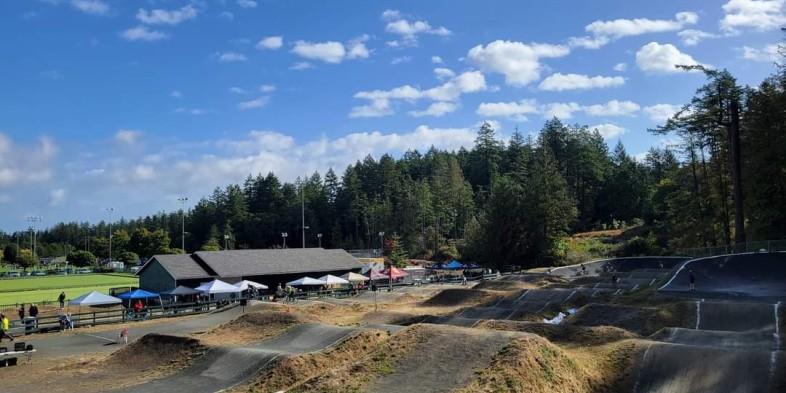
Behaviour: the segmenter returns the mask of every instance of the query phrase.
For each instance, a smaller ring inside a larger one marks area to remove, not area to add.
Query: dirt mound
[[[146,370],[164,366],[173,369],[183,368],[194,359],[204,354],[207,349],[200,341],[192,338],[154,334],[148,334],[112,354],[102,364],[106,367],[118,367],[126,369]]]
[[[485,290],[504,291],[513,291],[525,289],[536,288],[537,286],[536,284],[519,281],[512,281],[490,280],[486,280],[479,283],[472,288],[475,289]]]
[[[233,320],[215,328],[206,333],[197,336],[198,338],[208,345],[228,345],[245,344],[261,340],[276,335],[293,326],[299,324],[313,321],[313,319],[296,312],[274,311],[261,311],[241,315]]]
[[[423,315],[391,311],[378,311],[374,312],[369,312],[363,316],[362,321],[368,323],[381,324],[410,325],[422,322],[430,316],[428,315]]]
[[[344,368],[352,364],[378,349],[386,343],[390,337],[387,332],[376,330],[366,330],[358,333],[347,339],[338,345],[325,351],[321,352],[290,357],[285,359],[266,372],[250,385],[246,391],[257,392],[292,391],[300,391],[301,385],[311,380],[319,379],[323,375],[332,374],[334,369]]]
[[[695,324],[695,305],[688,302],[679,302],[663,305],[657,308],[628,306],[591,303],[579,309],[577,313],[567,320],[567,324],[585,326],[614,326],[643,336],[647,336],[665,327],[689,327]]]
[[[421,305],[429,307],[469,305],[475,305],[492,301],[500,297],[500,296],[483,290],[475,289],[461,289],[453,288],[443,290],[432,297],[422,302]]]
[[[535,336],[525,336],[514,340],[499,352],[492,361],[491,365],[477,374],[474,380],[458,392],[462,393],[489,392],[522,392],[533,393],[574,392],[589,393],[631,391],[633,378],[630,371],[634,356],[639,350],[638,345],[629,341],[613,346],[607,346],[591,354],[564,350],[541,337]]]
[[[594,346],[636,337],[637,336],[623,329],[610,326],[595,326],[589,327],[573,325],[556,325],[534,322],[489,320],[481,322],[474,327],[479,328],[512,331],[516,331],[533,333],[548,339],[550,341],[570,346],[573,345],[589,345]]]

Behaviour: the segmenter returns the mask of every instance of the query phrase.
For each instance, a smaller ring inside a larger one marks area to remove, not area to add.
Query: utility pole
[[[320,233],[317,234],[318,242],[318,247],[321,248],[321,242],[322,234]]]
[[[380,248],[379,255],[382,256],[384,252],[384,244],[383,240],[385,232],[381,231],[378,233],[380,240]]]
[[[111,207],[106,209],[109,213],[109,261],[111,264],[112,258],[112,242],[113,236],[112,229],[112,225],[114,208]]]
[[[180,197],[177,199],[181,204],[181,249],[182,249],[184,253],[186,253],[185,246],[185,229],[184,231],[185,223],[185,212],[184,208],[185,204],[188,200],[188,198],[186,197]]]
[[[228,234],[224,234],[225,247],[224,248],[226,251],[228,248],[228,242],[229,236]]]
[[[283,242],[283,244],[282,248],[286,249],[286,239],[288,235],[288,233],[286,232],[282,232],[281,234]]]
[[[31,248],[33,259],[36,260],[36,223],[42,221],[42,216],[28,216],[27,219],[31,224],[31,244],[32,250]]]
[[[305,235],[305,231],[306,231],[304,210],[305,202],[304,195],[305,185],[305,181],[306,177],[304,175],[304,179],[301,183],[301,217],[302,239],[302,248],[305,248],[305,244],[306,240]]]

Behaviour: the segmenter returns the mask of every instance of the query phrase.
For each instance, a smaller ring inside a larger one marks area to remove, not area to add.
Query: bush
[[[617,256],[620,257],[643,256],[660,255],[662,251],[658,245],[656,237],[650,232],[646,237],[637,236],[624,243],[617,251]]]
[[[79,267],[84,267],[88,266],[95,265],[96,261],[96,257],[90,252],[82,250],[76,250],[78,251],[73,251],[67,256],[67,260],[71,265]]]

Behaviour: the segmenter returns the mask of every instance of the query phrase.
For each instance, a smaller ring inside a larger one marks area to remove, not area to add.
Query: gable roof
[[[307,248],[303,249],[287,249],[226,250],[222,251],[200,251],[193,254],[194,258],[221,277],[233,277],[316,272],[324,272],[357,269],[363,265],[344,250],[338,249]]]
[[[152,256],[136,274],[139,275],[151,264],[156,261],[176,280],[186,279],[209,278],[214,276],[216,272],[209,272],[193,259],[191,255],[183,254],[164,254]]]

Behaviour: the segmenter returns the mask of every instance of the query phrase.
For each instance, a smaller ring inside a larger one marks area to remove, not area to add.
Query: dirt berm
[[[663,305],[657,308],[625,306],[617,305],[592,303],[580,308],[577,313],[566,320],[567,324],[583,326],[614,326],[643,336],[647,336],[663,328],[670,327],[691,327],[695,326],[696,305],[692,302],[677,302]]]
[[[199,341],[191,338],[156,334],[147,334],[134,342],[111,354],[103,363],[103,367],[116,367],[125,369],[144,370],[165,366],[170,369],[180,369],[191,363],[195,359],[205,354],[208,348]]]
[[[244,314],[235,319],[202,334],[196,335],[200,340],[208,344],[215,345],[224,345],[245,344],[259,341],[264,339],[281,333],[292,326],[313,321],[314,319],[297,312],[275,311],[270,310]]]
[[[421,305],[429,307],[447,306],[474,305],[490,302],[499,298],[501,296],[484,290],[472,289],[460,289],[452,288],[443,290],[432,297],[422,302]]]
[[[502,320],[488,320],[480,322],[474,326],[476,328],[524,332],[536,334],[545,338],[552,342],[558,343],[567,346],[594,346],[627,339],[636,338],[636,335],[626,330],[611,326],[595,326],[589,327],[566,324],[560,325],[533,322]]]

